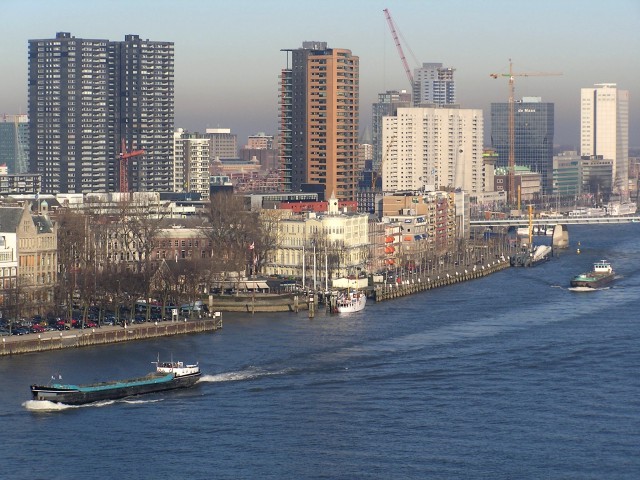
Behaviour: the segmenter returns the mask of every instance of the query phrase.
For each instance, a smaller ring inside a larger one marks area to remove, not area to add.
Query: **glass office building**
[[[514,145],[516,165],[529,167],[533,171],[540,173],[542,194],[552,194],[553,176],[554,109],[554,103],[542,102],[540,97],[524,97],[521,101],[515,102],[514,111],[515,140]],[[492,147],[498,154],[497,166],[508,166],[509,156],[509,103],[491,103],[491,141]]]

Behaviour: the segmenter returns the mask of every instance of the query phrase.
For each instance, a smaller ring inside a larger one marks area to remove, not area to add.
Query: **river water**
[[[640,479],[640,322],[637,314],[640,289],[640,224],[570,227],[571,247],[549,262],[530,269],[508,269],[485,278],[378,304],[370,302],[362,313],[339,316],[296,314],[224,315],[224,328],[220,332],[0,358],[0,423],[2,443],[0,479],[136,478],[143,479],[250,479],[254,478],[393,479],[453,478],[530,479],[550,478],[611,479]],[[29,401],[29,385],[62,373],[64,381],[75,383],[129,377],[147,373],[156,356],[200,363],[205,377],[192,389],[80,407],[60,407]],[[582,294],[567,290],[569,279],[603,257],[611,261],[619,276],[611,288]],[[581,255],[574,252],[580,240]]]

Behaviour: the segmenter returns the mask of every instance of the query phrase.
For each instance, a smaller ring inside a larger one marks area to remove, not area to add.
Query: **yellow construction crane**
[[[508,165],[508,196],[507,200],[509,205],[515,205],[516,201],[515,196],[515,114],[514,110],[515,96],[515,77],[546,76],[553,76],[562,75],[562,73],[534,72],[532,73],[514,73],[511,59],[509,59],[509,73],[491,73],[490,76],[495,79],[502,77],[507,77],[509,86],[508,121],[509,150]]]

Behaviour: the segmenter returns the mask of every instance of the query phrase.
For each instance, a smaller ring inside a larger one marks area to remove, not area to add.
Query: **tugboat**
[[[156,370],[143,377],[124,380],[118,380],[82,385],[78,385],[54,383],[45,386],[41,385],[31,385],[33,400],[48,401],[70,405],[79,405],[98,401],[113,400],[133,396],[193,386],[201,376],[199,365],[185,365],[181,362],[164,362],[156,361]]]
[[[580,274],[573,277],[570,282],[571,287],[578,288],[594,289],[603,287],[613,281],[615,274],[609,262],[605,260],[601,260],[594,263],[592,271]]]

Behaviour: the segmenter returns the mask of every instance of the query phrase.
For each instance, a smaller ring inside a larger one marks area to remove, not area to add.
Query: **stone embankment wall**
[[[209,298],[209,311],[235,312],[296,312],[299,310],[307,309],[306,299],[304,295],[288,294],[243,294],[239,295],[211,295]]]
[[[151,338],[209,331],[215,331],[223,327],[220,315],[211,319],[194,320],[183,322],[164,322],[156,324],[149,323],[129,326],[125,328],[121,327],[65,331],[61,332],[51,332],[39,335],[32,334],[16,339],[2,340],[0,347],[0,355],[7,355],[90,346],[115,343],[125,341],[149,339]]]
[[[497,261],[492,264],[469,271],[442,273],[435,275],[424,276],[413,279],[412,283],[396,284],[387,284],[377,285],[374,289],[374,299],[378,302],[394,299],[422,291],[480,278],[485,276],[510,267],[509,259]]]

